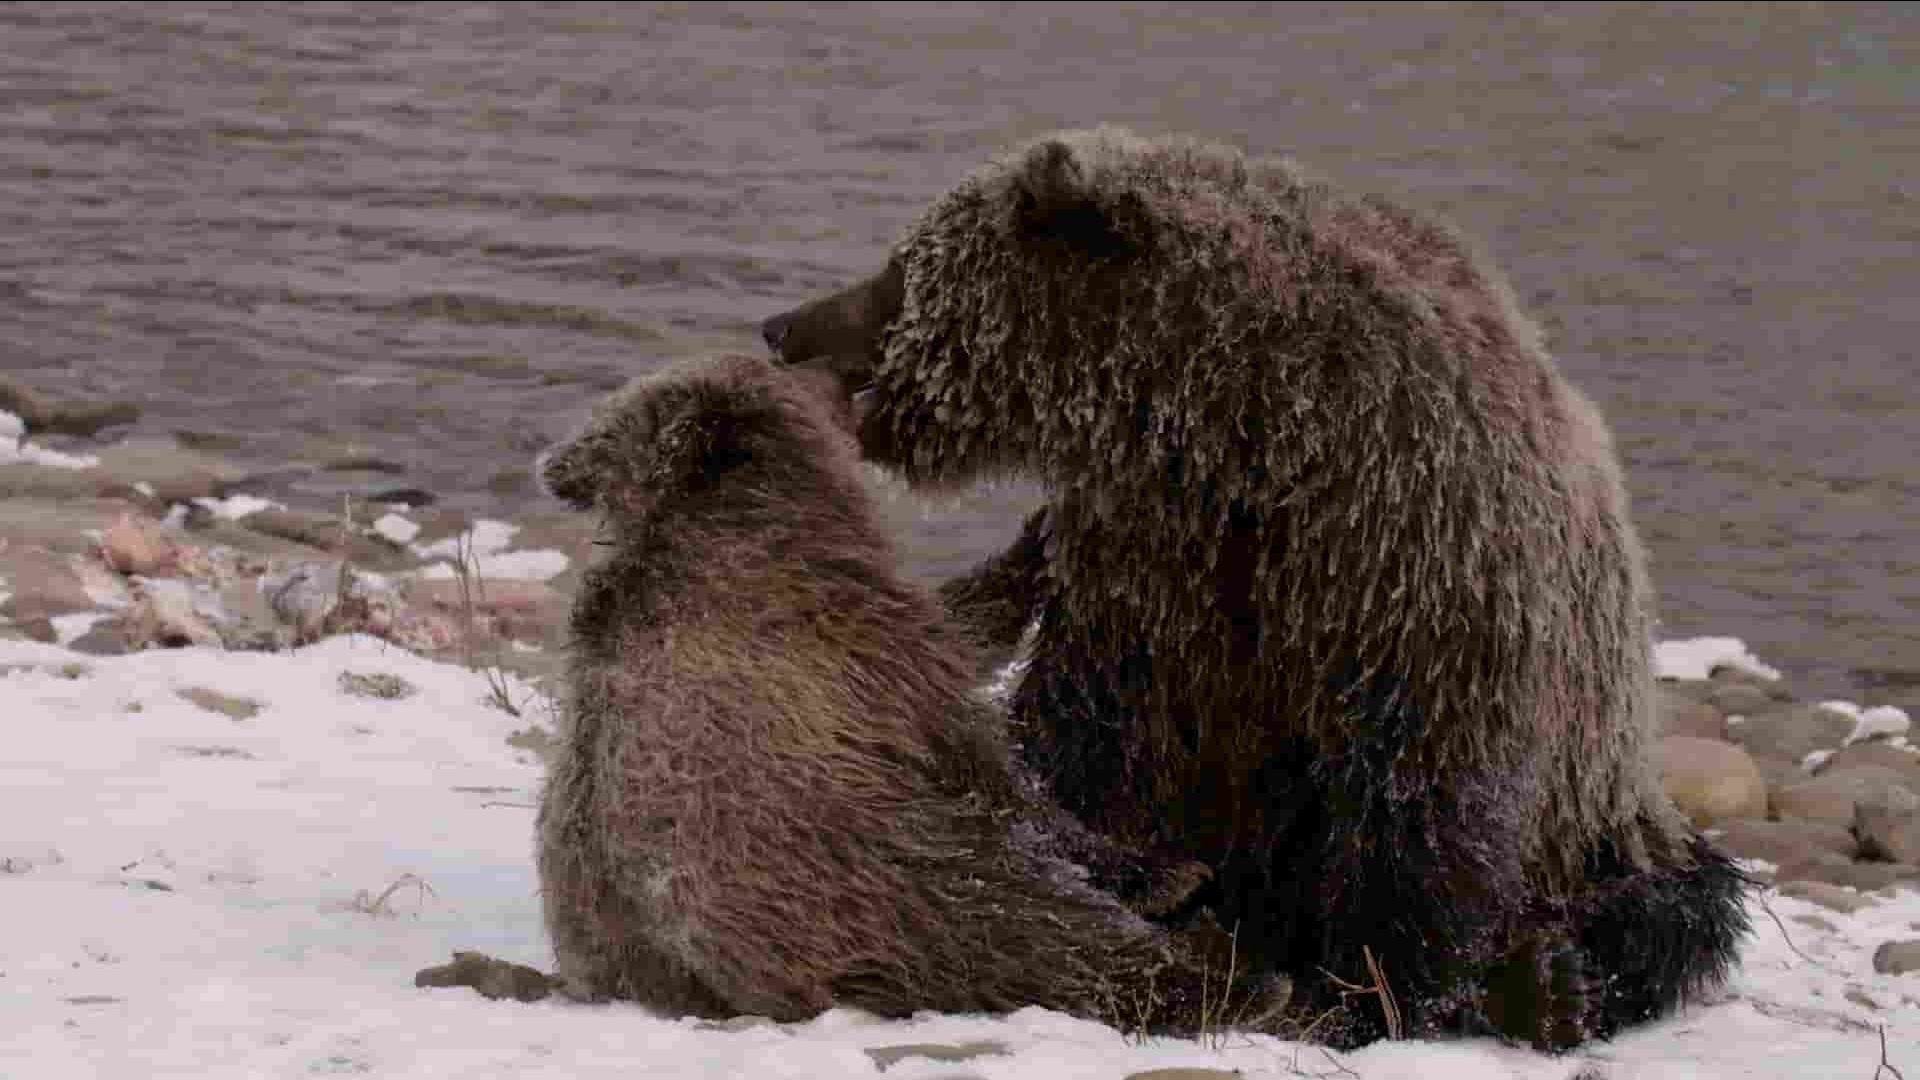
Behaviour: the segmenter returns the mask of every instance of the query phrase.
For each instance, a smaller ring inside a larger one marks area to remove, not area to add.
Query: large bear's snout
[[[793,324],[792,311],[768,319],[761,325],[761,333],[776,360],[784,360],[783,347],[790,333]]]

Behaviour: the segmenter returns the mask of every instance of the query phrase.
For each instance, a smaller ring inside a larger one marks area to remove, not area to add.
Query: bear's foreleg
[[[937,590],[947,612],[988,655],[990,670],[1006,663],[1018,647],[1041,602],[1047,561],[1046,545],[1050,524],[1050,512],[1044,507],[1026,517],[1020,535],[1007,550],[987,560],[965,575],[945,582]]]

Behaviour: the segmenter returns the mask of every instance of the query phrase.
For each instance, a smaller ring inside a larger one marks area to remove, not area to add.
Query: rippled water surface
[[[1920,95],[1920,10],[1910,6],[1207,6],[1201,14],[1130,5],[103,6],[0,6],[0,366],[47,390],[141,399],[144,429],[224,433],[262,463],[357,449],[387,457],[452,504],[508,512],[535,507],[525,462],[603,389],[678,354],[753,346],[757,319],[870,270],[915,210],[990,153],[1046,129],[1107,120],[1293,153],[1327,174],[1441,211],[1481,237],[1616,429],[1657,571],[1668,634],[1738,633],[1811,688],[1879,700],[1920,700]],[[1020,510],[1022,493],[998,491],[948,513],[903,518],[917,570],[947,574],[979,556]]]

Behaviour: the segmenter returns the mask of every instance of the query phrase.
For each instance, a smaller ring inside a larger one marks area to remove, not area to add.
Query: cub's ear
[[[1011,177],[1012,221],[1022,239],[1064,243],[1097,257],[1129,254],[1137,247],[1136,223],[1121,221],[1115,207],[1127,205],[1126,197],[1098,190],[1086,161],[1073,145],[1063,139],[1051,138],[1032,146],[1017,162]]]
[[[597,437],[595,432],[590,431],[544,450],[536,459],[534,469],[537,485],[548,494],[576,510],[591,510],[596,503],[606,478],[606,470],[602,462],[605,456],[593,444]]]
[[[695,412],[691,388],[675,380],[658,377],[628,386],[602,403],[582,432],[546,451],[536,462],[536,474],[543,490],[578,510],[602,509],[644,513],[663,494],[681,484],[701,467],[707,443]]]

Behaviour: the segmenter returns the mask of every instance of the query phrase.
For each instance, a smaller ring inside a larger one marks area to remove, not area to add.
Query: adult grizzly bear
[[[1226,977],[1205,937],[1170,938],[1060,858],[1083,840],[1050,830],[1016,777],[999,718],[973,690],[977,662],[934,598],[903,583],[859,480],[854,448],[821,396],[762,358],[732,357],[643,380],[608,400],[585,431],[542,458],[541,477],[553,495],[604,517],[606,559],[586,573],[573,610],[567,725],[539,808],[537,861],[560,980],[577,996],[616,996],[681,1014],[801,1019],[838,1004],[896,1016],[919,1010],[1004,1011],[1033,1004],[1151,1030],[1190,1031],[1220,1015]]]
[[[920,485],[955,485],[992,473],[1038,477],[1050,494],[1012,550],[944,593],[999,643],[1036,618],[1030,663],[1008,703],[1021,752],[1063,805],[1096,831],[1131,846],[1176,845],[1214,867],[1216,912],[1258,964],[1288,972],[1321,1002],[1349,1001],[1342,1043],[1380,1035],[1394,1020],[1338,988],[1385,978],[1410,1033],[1491,1030],[1544,1047],[1566,1047],[1661,1013],[1725,973],[1747,928],[1741,873],[1675,814],[1644,761],[1652,710],[1648,580],[1609,435],[1594,407],[1565,381],[1501,278],[1452,233],[1378,198],[1348,198],[1278,162],[1250,161],[1225,148],[1103,129],[1050,136],[966,178],[910,227],[877,277],[768,321],[763,332],[784,361],[834,372],[859,403],[862,452]]]

